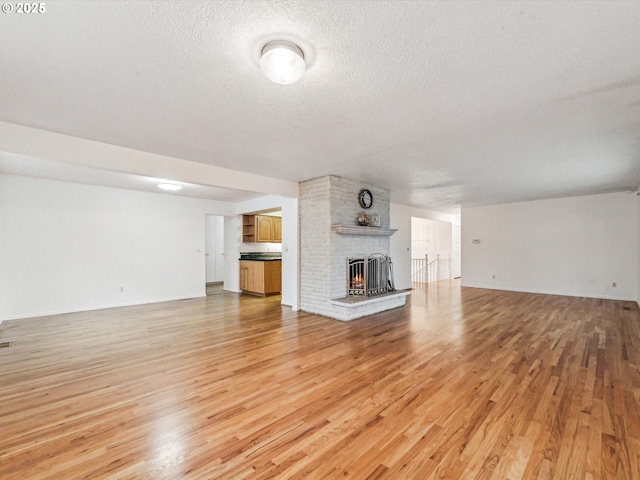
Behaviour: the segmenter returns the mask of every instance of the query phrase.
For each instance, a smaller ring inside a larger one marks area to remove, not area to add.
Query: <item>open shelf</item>
[[[252,243],[256,241],[256,215],[243,215],[243,243]]]

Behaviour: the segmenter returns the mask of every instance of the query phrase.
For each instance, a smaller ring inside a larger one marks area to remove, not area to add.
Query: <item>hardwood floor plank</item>
[[[205,298],[2,322],[0,326],[0,342],[12,342],[0,351],[0,479],[323,479],[327,478],[396,479],[631,479],[640,479],[640,310],[634,302],[627,302],[463,288],[449,281],[417,286],[405,307],[349,322],[341,322],[281,306],[279,297],[258,298],[223,292]]]

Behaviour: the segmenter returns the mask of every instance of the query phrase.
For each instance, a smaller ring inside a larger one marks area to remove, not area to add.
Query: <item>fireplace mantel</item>
[[[338,234],[355,235],[385,236],[390,236],[394,234],[397,230],[397,229],[386,228],[382,227],[376,227],[362,226],[342,224],[334,224],[331,229]]]

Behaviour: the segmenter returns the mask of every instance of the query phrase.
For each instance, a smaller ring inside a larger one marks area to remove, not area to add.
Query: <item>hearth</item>
[[[361,297],[366,298],[387,293],[395,290],[394,286],[392,266],[391,260],[389,256],[382,254],[373,254],[366,257],[347,258],[347,297]]]

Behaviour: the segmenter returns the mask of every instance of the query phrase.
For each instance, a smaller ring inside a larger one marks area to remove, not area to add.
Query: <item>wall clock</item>
[[[371,192],[367,189],[362,189],[359,194],[359,200],[360,204],[363,208],[367,209],[371,207],[373,203],[373,197]]]

